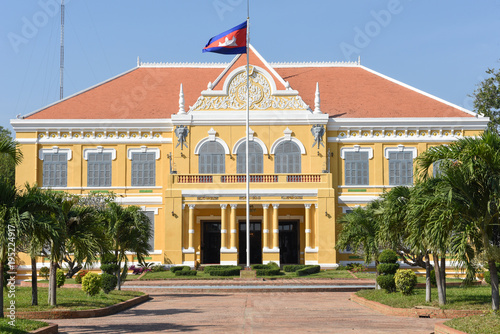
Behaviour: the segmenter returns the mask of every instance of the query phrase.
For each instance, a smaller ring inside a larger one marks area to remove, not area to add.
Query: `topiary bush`
[[[212,265],[204,267],[203,271],[213,276],[217,276],[216,275],[212,275],[212,271],[216,271],[228,269],[235,269],[237,268],[239,270],[243,269],[239,266],[229,265]]]
[[[394,292],[396,291],[396,287],[394,277],[395,276],[391,274],[387,274],[385,275],[379,275],[376,280],[378,285],[383,289],[390,293],[390,292]]]
[[[190,269],[186,270],[181,270],[175,271],[175,276],[196,276],[198,271],[194,270],[189,270]]]
[[[399,264],[395,263],[381,263],[377,265],[377,269],[379,273],[390,274],[395,275],[397,271],[399,268]]]
[[[306,265],[285,265],[283,268],[285,272],[296,272],[298,270],[302,269],[306,267]]]
[[[415,273],[410,269],[398,269],[394,277],[395,283],[397,289],[400,290],[403,295],[411,295],[417,283],[417,277]]]
[[[297,276],[304,276],[320,272],[320,266],[318,265],[310,265],[296,271]]]
[[[86,294],[90,296],[94,296],[98,294],[101,288],[101,276],[95,273],[87,273],[82,279],[82,289]]]
[[[58,288],[59,288],[64,285],[66,278],[64,271],[60,269],[57,269],[56,274],[56,284]]]
[[[77,284],[81,284],[82,282],[82,278],[89,272],[86,270],[81,270],[74,276],[75,281]]]
[[[44,279],[48,279],[50,273],[50,269],[49,268],[44,266],[39,269],[39,276],[43,277]]]
[[[279,270],[280,266],[275,262],[271,261],[269,262],[265,265],[269,268],[273,268],[275,269],[278,268]]]
[[[381,252],[378,258],[379,262],[380,262],[377,266],[377,270],[380,275],[377,278],[377,283],[381,288],[385,289],[388,293],[396,291],[396,285],[394,279],[395,274],[399,268],[399,264],[396,263],[398,258],[396,253],[392,250],[388,249]]]
[[[386,249],[379,254],[378,261],[381,263],[396,263],[398,259],[397,253],[390,249]]]
[[[190,268],[189,266],[173,266],[175,267],[171,267],[170,270],[171,272],[175,273],[179,271],[183,271],[188,270],[189,272]]]
[[[101,275],[101,287],[105,294],[109,294],[108,293],[116,288],[118,281],[117,277],[114,275],[106,273],[105,273]]]

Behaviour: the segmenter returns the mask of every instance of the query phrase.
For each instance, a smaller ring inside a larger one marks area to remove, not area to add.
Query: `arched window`
[[[225,152],[223,146],[219,143],[215,141],[206,141],[201,147],[199,151],[199,174],[221,174],[225,173]]]
[[[301,153],[300,149],[298,145],[292,141],[283,141],[276,147],[275,152],[275,173],[301,173]]]
[[[262,147],[257,143],[252,140],[249,144],[249,173],[263,173],[263,152]],[[237,152],[237,173],[246,173],[246,142],[244,142],[239,145]]]

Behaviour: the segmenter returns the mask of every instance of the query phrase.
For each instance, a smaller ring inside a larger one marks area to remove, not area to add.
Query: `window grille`
[[[275,152],[275,173],[301,173],[301,154],[299,146],[295,143],[291,141],[284,141],[277,146]]]
[[[43,187],[67,187],[67,153],[45,153],[43,156]]]
[[[90,187],[111,187],[112,165],[112,153],[88,153],[88,174],[87,185]]]
[[[223,146],[219,143],[215,141],[211,141],[203,144],[200,149],[199,158],[199,174],[225,174],[225,154]]]
[[[262,147],[258,144],[254,142],[249,142],[249,173],[254,174],[258,174],[263,173],[263,152]],[[237,152],[237,173],[246,173],[246,142],[241,143],[239,146]]]
[[[397,186],[398,185],[409,185],[413,183],[413,152],[389,152],[389,184]]]
[[[132,178],[131,182],[132,186],[155,186],[155,176],[156,158],[155,153],[144,153],[132,153]]]
[[[369,185],[369,161],[368,152],[345,152],[345,185]]]

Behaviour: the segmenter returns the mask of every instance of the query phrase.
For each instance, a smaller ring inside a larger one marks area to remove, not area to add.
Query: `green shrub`
[[[60,269],[57,269],[56,274],[56,284],[58,288],[59,288],[64,285],[66,278],[64,271]]]
[[[432,286],[437,286],[437,283],[435,273],[435,271],[436,270],[432,269],[430,275],[430,281]]]
[[[49,268],[44,266],[39,269],[39,276],[43,277],[44,279],[48,279],[50,273],[50,269]]]
[[[227,268],[213,269],[209,271],[210,276],[238,276],[240,275],[241,267],[237,266],[233,266],[229,268]]]
[[[271,261],[266,264],[267,267],[276,269],[277,267],[279,270],[280,266],[275,262]]]
[[[118,264],[110,263],[106,264],[102,264],[100,268],[103,272],[108,274],[115,275],[119,270],[119,268]]]
[[[164,266],[165,265],[159,264],[158,265],[154,265],[152,268],[152,272],[162,272],[166,270]]]
[[[98,294],[100,290],[101,286],[101,276],[95,273],[87,273],[82,279],[82,290],[90,296],[94,296]]]
[[[251,265],[252,270],[265,269],[272,269],[266,264],[255,264]]]
[[[204,272],[213,276],[218,276],[216,275],[212,275],[211,272],[215,270],[229,269],[233,269],[238,268],[238,270],[242,270],[240,266],[226,265],[222,265],[216,264],[217,265],[207,266],[203,269]]]
[[[397,253],[390,249],[386,249],[379,254],[378,261],[381,263],[396,263],[398,259]]]
[[[401,291],[402,295],[411,295],[417,283],[417,277],[415,273],[410,269],[398,269],[394,277],[396,288]]]
[[[386,274],[390,274],[394,275],[397,271],[399,268],[399,264],[397,263],[381,263],[377,265],[377,270],[379,273]]]
[[[306,265],[285,265],[283,268],[285,272],[296,272],[298,270],[302,269],[306,267]]]
[[[320,266],[318,265],[309,265],[311,266],[306,266],[305,268],[297,270],[296,272],[297,276],[304,276],[320,272]]]
[[[178,270],[176,271],[175,272],[175,276],[195,276],[197,275],[197,271],[195,270]]]
[[[173,266],[175,267],[171,267],[170,270],[171,272],[175,273],[179,271],[189,271],[190,269],[190,267],[188,266]]]
[[[396,289],[394,277],[394,275],[388,274],[386,275],[379,275],[376,280],[378,285],[383,289],[384,289],[388,292],[394,292]]]
[[[101,275],[101,287],[104,292],[104,293],[108,294],[108,293],[116,288],[118,281],[117,277],[114,275],[106,273],[105,273]]]
[[[491,285],[491,276],[490,271],[486,271],[484,274],[484,278],[485,282],[489,285]]]
[[[256,269],[256,275],[259,276],[275,276],[280,274],[281,270],[278,268],[274,268],[270,269]]]
[[[81,284],[82,282],[82,278],[89,272],[86,270],[81,270],[73,277],[75,277],[75,281],[77,284]]]

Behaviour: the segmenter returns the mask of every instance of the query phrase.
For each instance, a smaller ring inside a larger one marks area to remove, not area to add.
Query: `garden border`
[[[394,308],[375,301],[368,300],[353,293],[352,292],[350,299],[354,302],[372,309],[385,315],[424,318],[436,318],[451,319],[453,318],[484,314],[488,313],[490,311],[476,310],[454,310],[452,309],[448,310],[433,308],[432,309],[426,308]]]
[[[100,317],[115,314],[149,300],[150,298],[148,294],[146,294],[141,296],[133,298],[123,302],[102,308],[85,310],[57,310],[45,311],[23,312],[17,312],[16,314],[19,318],[28,319],[66,319],[85,318]]]
[[[29,332],[31,334],[58,334],[58,324],[55,324],[49,323],[48,326],[43,327]]]

